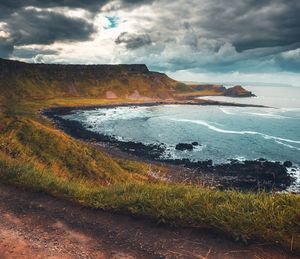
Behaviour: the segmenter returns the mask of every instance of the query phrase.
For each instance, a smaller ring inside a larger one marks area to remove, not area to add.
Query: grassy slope
[[[107,91],[113,91],[119,98],[123,98],[132,94],[137,90],[140,95],[154,98],[163,97],[171,97],[177,86],[183,84],[171,79],[164,74],[149,71],[143,66],[139,67],[133,72],[123,66],[116,66],[112,71],[111,66],[98,66],[54,65],[36,65],[10,61],[0,60],[0,87],[1,95],[9,99],[27,100],[38,99],[46,99],[75,97],[96,98],[104,98]],[[4,71],[2,76],[1,69]]]
[[[150,166],[142,163],[115,159],[111,158],[87,144],[72,138],[58,130],[54,129],[50,123],[36,115],[39,109],[55,105],[74,105],[97,104],[111,102],[91,95],[92,98],[72,97],[67,98],[55,93],[57,88],[47,80],[41,79],[41,85],[47,90],[39,92],[35,89],[41,86],[35,81],[30,83],[32,89],[28,91],[28,81],[19,79],[16,85],[11,85],[12,81],[1,79],[0,84],[3,91],[1,95],[3,104],[0,114],[1,123],[0,128],[0,177],[3,181],[64,197],[92,207],[146,216],[163,223],[211,229],[225,233],[233,238],[245,241],[252,239],[279,244],[289,249],[292,245],[294,250],[300,251],[300,197],[292,194],[241,193],[232,191],[222,192],[209,190],[193,186],[165,183],[156,180],[149,176]],[[162,168],[153,167],[150,169],[165,172]],[[114,102],[128,100],[121,99]]]

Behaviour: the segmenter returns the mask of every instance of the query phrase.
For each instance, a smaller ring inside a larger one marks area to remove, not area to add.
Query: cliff
[[[0,77],[5,77],[17,73],[21,75],[32,76],[36,73],[38,73],[58,78],[59,79],[68,79],[71,77],[77,77],[81,75],[94,77],[92,78],[100,80],[104,75],[131,74],[149,74],[150,72],[147,67],[143,64],[134,64],[126,65],[128,64],[116,65],[74,65],[70,64],[66,65],[62,64],[38,64],[26,63],[18,61],[0,59]]]
[[[169,78],[166,74],[149,71],[146,65],[141,64],[123,65],[71,65],[49,64],[32,64],[9,60],[0,59],[0,85],[1,95],[12,98],[38,99],[64,97],[77,97],[102,98],[127,98],[141,96],[151,98],[159,98],[163,99],[171,97],[178,82]]]
[[[62,98],[75,98],[114,99],[139,100],[143,101],[160,100],[179,98],[187,98],[197,96],[222,95],[238,97],[253,96],[252,93],[239,86],[227,89],[221,85],[209,85],[205,84],[197,85],[188,85],[169,78],[166,74],[150,71],[145,64],[103,65],[76,65],[54,64],[33,64],[10,60],[0,59],[0,111],[2,106],[9,107],[22,101],[43,100]]]

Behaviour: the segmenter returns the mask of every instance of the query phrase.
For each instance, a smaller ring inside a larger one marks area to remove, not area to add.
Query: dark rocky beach
[[[78,122],[64,119],[60,116],[69,114],[77,110],[95,109],[95,105],[87,107],[57,107],[43,110],[42,114],[53,121],[57,127],[73,137],[101,146],[106,151],[114,155],[122,153],[122,157],[141,160],[153,163],[162,163],[167,166],[172,166],[172,171],[176,171],[173,176],[169,176],[169,180],[191,183],[200,183],[203,185],[222,190],[233,189],[248,191],[284,191],[296,180],[288,173],[288,168],[292,168],[292,163],[289,161],[283,162],[269,161],[263,158],[252,160],[241,161],[232,159],[228,163],[218,164],[214,164],[213,160],[199,161],[192,161],[188,159],[168,159],[162,158],[162,154],[166,151],[166,146],[162,143],[146,145],[140,142],[126,141],[119,140],[115,137],[93,132]],[[202,143],[192,142],[194,143],[178,143],[175,149],[191,151],[196,146]],[[159,105],[161,103],[147,103],[145,104],[126,104],[99,106],[96,108],[103,108],[125,106],[134,106],[138,105],[149,106]],[[174,166],[179,168],[174,170]]]

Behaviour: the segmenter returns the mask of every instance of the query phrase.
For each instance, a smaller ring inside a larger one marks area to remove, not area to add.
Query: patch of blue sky
[[[109,24],[108,25],[103,28],[105,29],[112,29],[117,27],[119,23],[119,18],[115,16],[105,16],[109,22]]]

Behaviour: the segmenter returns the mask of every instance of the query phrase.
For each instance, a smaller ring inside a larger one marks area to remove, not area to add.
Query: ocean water
[[[230,159],[237,159],[241,160],[263,158],[273,161],[282,161],[291,160],[298,168],[300,164],[300,88],[294,87],[281,87],[249,86],[245,88],[254,92],[258,97],[251,98],[205,97],[209,99],[241,103],[258,104],[267,105],[273,108],[213,106],[178,105],[164,105],[148,107],[122,107],[77,111],[64,117],[68,119],[79,121],[91,130],[113,136],[123,140],[147,143],[164,143],[168,147],[163,157],[168,158],[188,158],[195,161],[211,159],[216,163],[226,163]],[[174,148],[179,142],[188,143],[198,141],[202,145],[191,151],[178,151]]]

